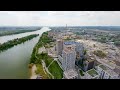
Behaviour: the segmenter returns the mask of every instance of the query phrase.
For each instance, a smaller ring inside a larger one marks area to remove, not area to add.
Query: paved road
[[[50,74],[52,77],[53,80],[54,78],[55,77],[51,74],[46,66],[45,62],[42,60],[42,64],[45,69],[49,75]]]
[[[49,66],[56,60],[53,60],[49,65],[47,68],[51,67]]]

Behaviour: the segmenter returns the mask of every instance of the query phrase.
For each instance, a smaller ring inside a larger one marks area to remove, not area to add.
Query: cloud
[[[0,11],[0,25],[2,26],[6,26],[4,25],[8,26],[9,25],[14,26],[18,25],[16,26],[26,26],[33,25],[31,26],[38,25],[42,26],[47,25],[51,25],[49,26],[56,25],[67,25],[65,24],[72,25],[82,25],[80,26],[86,25],[86,26],[90,25],[94,26],[95,25],[120,25],[120,11]]]

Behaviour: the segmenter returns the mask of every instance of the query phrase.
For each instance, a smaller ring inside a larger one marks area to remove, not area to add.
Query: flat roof
[[[95,77],[97,74],[98,76],[98,74],[95,69],[91,69],[88,71],[86,72],[93,77]]]
[[[116,76],[119,75],[115,72],[113,71],[115,70],[112,70],[109,68],[101,64],[101,65],[98,66],[100,67],[112,76]]]
[[[67,45],[78,44],[82,44],[80,42],[70,41],[65,41],[64,44]]]
[[[78,74],[75,70],[71,69],[70,70],[64,71],[65,78],[66,76],[69,80],[70,79],[74,77],[79,75]]]
[[[96,60],[90,59],[85,60],[88,62],[92,62]]]
[[[101,64],[101,65],[98,66],[100,67],[104,70],[107,70],[108,68]]]
[[[65,49],[67,48],[63,49],[64,52],[69,53],[73,52],[75,51],[71,48],[72,49]]]

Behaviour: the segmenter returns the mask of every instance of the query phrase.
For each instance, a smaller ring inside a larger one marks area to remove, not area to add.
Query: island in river
[[[29,35],[35,34],[39,34],[39,36],[25,42],[20,44],[16,45],[13,47],[0,53],[0,79],[29,79],[30,74],[29,71],[28,66],[30,59],[32,51],[36,43],[38,42],[39,38],[43,32],[45,32],[51,30],[47,27],[44,27],[39,30],[30,32],[29,32],[18,34],[13,35],[5,36],[0,37],[0,43],[3,44],[3,43],[9,41],[7,40],[12,40],[17,38],[21,38]]]

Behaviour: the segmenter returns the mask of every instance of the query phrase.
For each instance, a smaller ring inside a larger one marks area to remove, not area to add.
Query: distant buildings
[[[48,37],[53,37],[54,36],[54,32],[53,31],[49,31],[48,33]]]
[[[85,50],[82,43],[76,42],[74,41],[75,37],[76,39],[83,38],[92,40],[96,40],[96,42],[99,38],[95,36],[103,35],[103,33],[98,32],[90,31],[86,33],[85,30],[82,31],[80,37],[79,35],[75,35],[74,33],[67,29],[67,26],[65,30],[60,30],[54,31],[50,33],[49,34],[50,37],[54,37],[53,38],[56,42],[56,50],[58,58],[59,59],[58,62],[60,66],[64,72],[63,73],[63,78],[66,79],[75,79],[79,78],[88,79],[118,79],[119,77],[119,76],[115,71],[114,73],[113,69],[117,70],[117,72],[119,72],[116,67],[116,65],[113,61],[112,63],[113,56],[114,58],[116,54],[113,52],[109,50],[106,52],[109,59],[107,60],[106,58],[102,59],[100,59],[97,57],[91,52],[93,49],[92,47],[87,47],[89,43],[85,46],[88,50],[86,54],[85,55]],[[107,44],[111,45],[110,47],[106,47],[106,48],[110,48],[114,49],[114,41],[113,43],[112,40],[107,43]],[[98,46],[95,44],[93,44],[93,47],[95,48]],[[79,69],[80,70],[85,73],[82,74],[80,71],[78,74]],[[106,33],[105,35],[107,35]],[[80,74],[80,78],[79,76]]]

